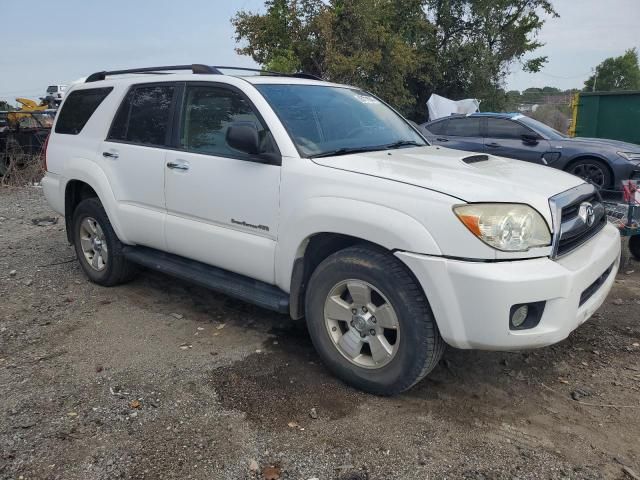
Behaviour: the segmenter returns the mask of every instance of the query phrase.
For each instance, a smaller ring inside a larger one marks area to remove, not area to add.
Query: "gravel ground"
[[[412,391],[394,398],[378,398],[355,391],[331,377],[318,361],[303,324],[152,272],[143,272],[129,285],[108,289],[87,283],[66,240],[63,222],[50,212],[38,187],[0,190],[0,479],[313,479],[637,479],[640,472],[640,265],[631,263],[620,273],[611,296],[595,317],[559,345],[530,352],[496,353],[448,349],[436,370]]]

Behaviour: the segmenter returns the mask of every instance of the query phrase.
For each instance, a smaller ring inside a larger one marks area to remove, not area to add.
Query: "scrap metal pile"
[[[49,109],[49,105],[43,102],[38,104],[32,100],[21,98],[16,99],[22,105],[19,110],[0,112],[0,183],[5,184],[9,183],[20,184],[38,180],[42,172],[42,157],[44,145],[51,128],[55,114],[55,110]]]

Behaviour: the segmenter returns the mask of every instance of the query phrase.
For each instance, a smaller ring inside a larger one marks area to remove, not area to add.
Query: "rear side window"
[[[521,139],[522,135],[529,134],[533,134],[533,132],[526,127],[516,122],[504,119],[488,119],[487,128],[487,137],[510,139]]]
[[[447,135],[451,136],[474,137],[481,137],[481,119],[476,117],[466,117],[468,118],[450,119],[447,126]]]
[[[172,85],[155,85],[137,87],[129,91],[119,109],[107,139],[147,145],[162,146],[166,145],[171,116],[173,99],[176,87]]]
[[[65,101],[56,124],[55,133],[76,135],[80,133],[88,121],[101,103],[113,89],[112,87],[102,88],[78,90],[71,93]]]

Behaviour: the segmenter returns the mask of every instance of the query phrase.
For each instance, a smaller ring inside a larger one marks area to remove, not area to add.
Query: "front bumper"
[[[603,230],[575,251],[556,260],[546,258],[497,262],[475,262],[449,259],[402,252],[396,254],[412,271],[422,286],[429,301],[443,339],[453,347],[495,350],[523,349],[546,346],[563,340],[575,329],[593,315],[605,300],[614,282],[619,264],[621,244],[618,229],[608,224]],[[509,330],[509,313],[512,305],[545,301],[544,313],[537,326],[526,330]],[[610,273],[596,291],[580,306],[581,295],[612,266]]]

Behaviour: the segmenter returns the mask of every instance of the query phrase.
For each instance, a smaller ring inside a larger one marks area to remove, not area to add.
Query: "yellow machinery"
[[[30,127],[33,125],[26,125],[23,123],[32,123],[33,115],[34,112],[43,112],[49,108],[48,104],[43,101],[39,104],[33,100],[25,98],[16,98],[16,100],[21,106],[19,110],[10,112],[7,115],[7,119],[10,126],[14,127],[18,126],[23,127]]]

